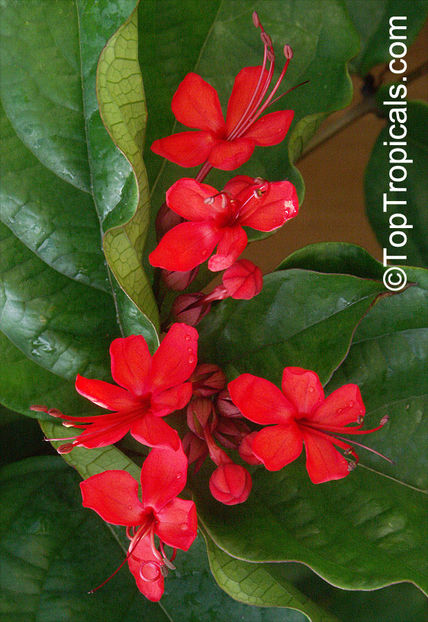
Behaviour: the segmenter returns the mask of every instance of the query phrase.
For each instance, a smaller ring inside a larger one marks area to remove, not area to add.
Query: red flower
[[[270,105],[280,98],[273,99],[284,77],[293,53],[289,45],[284,47],[285,65],[269,96],[267,92],[271,85],[275,66],[275,54],[270,37],[264,32],[256,13],[253,17],[255,25],[261,29],[261,37],[264,44],[264,57],[262,66],[243,68],[236,77],[227,108],[226,122],[223,116],[217,91],[197,74],[189,73],[181,83],[173,97],[171,106],[174,115],[179,122],[186,126],[200,130],[178,133],[155,141],[151,148],[157,154],[181,166],[192,167],[207,161],[209,168],[214,167],[224,170],[233,170],[245,163],[251,156],[256,145],[261,146],[277,145],[285,138],[295,113],[291,110],[273,112],[260,117]]]
[[[67,453],[77,446],[91,448],[107,446],[117,442],[129,432],[138,441],[148,446],[170,447],[176,451],[180,445],[180,440],[176,431],[163,421],[162,417],[185,406],[190,400],[192,393],[192,383],[187,381],[196,367],[198,334],[195,329],[184,324],[173,324],[152,358],[145,340],[141,335],[119,338],[113,341],[110,348],[112,377],[119,386],[98,380],[77,376],[76,388],[79,393],[99,406],[114,411],[109,414],[84,417],[71,417],[54,410],[46,412],[63,420],[66,425],[85,429],[82,433],[70,443],[65,444],[57,450],[61,453]]]
[[[247,419],[259,424],[272,424],[253,435],[251,439],[251,448],[254,455],[271,471],[277,471],[300,456],[304,442],[306,451],[306,465],[310,479],[314,484],[345,477],[355,465],[347,460],[336,448],[337,447],[352,455],[358,462],[358,457],[350,445],[348,439],[336,435],[345,434],[367,434],[380,429],[387,420],[382,420],[380,425],[372,430],[361,430],[365,409],[358,386],[354,384],[348,384],[336,390],[325,399],[322,386],[316,373],[296,367],[286,367],[283,372],[282,391],[269,381],[249,374],[243,374],[228,385],[231,398]],[[359,425],[352,427],[345,426],[356,421]]]
[[[227,183],[222,193],[212,187],[188,178],[179,179],[167,192],[166,198],[169,208],[190,222],[184,222],[174,227],[165,234],[156,248],[149,256],[150,263],[154,266],[174,271],[187,271],[206,261],[217,246],[217,253],[208,260],[209,270],[218,271],[226,269],[233,264],[246,247],[248,239],[243,226],[266,232],[275,230],[298,213],[298,198],[294,186],[288,181],[270,183],[258,178],[254,179],[247,176],[237,176]]]
[[[138,497],[138,483],[129,473],[119,470],[109,470],[93,476],[80,483],[83,502],[83,506],[95,510],[106,522],[127,527],[127,534],[131,542],[128,550],[127,561],[140,591],[150,600],[157,601],[162,597],[166,568],[174,568],[164,552],[164,544],[176,549],[188,550],[197,535],[197,517],[194,502],[177,498],[185,486],[187,475],[187,460],[181,448],[177,451],[154,448],[142,465],[141,476],[142,501]],[[160,539],[159,550],[155,544],[155,534]]]

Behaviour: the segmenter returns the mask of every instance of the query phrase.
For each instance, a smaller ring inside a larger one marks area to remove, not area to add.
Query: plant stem
[[[309,142],[304,149],[299,159],[301,160],[318,147],[361,117],[371,112],[376,112],[376,107],[375,98],[372,96],[364,99],[360,102],[346,111],[343,115],[332,122],[320,130]]]
[[[345,111],[343,115],[320,130],[306,146],[303,151],[298,161],[302,160],[306,156],[315,149],[358,119],[363,116],[371,112],[376,112],[377,108],[374,94],[365,97],[362,101]],[[428,72],[428,59],[407,75],[407,85],[424,75]]]

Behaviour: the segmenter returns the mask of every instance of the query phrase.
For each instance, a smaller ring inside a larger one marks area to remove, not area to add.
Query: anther
[[[290,45],[286,44],[287,45],[284,45],[283,51],[284,55],[287,60],[291,60],[293,57],[293,50]]]

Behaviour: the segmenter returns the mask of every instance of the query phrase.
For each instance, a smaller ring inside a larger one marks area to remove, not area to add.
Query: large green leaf
[[[33,0],[29,3],[11,2],[2,6],[0,91],[5,113],[1,111],[2,150],[1,241],[2,372],[0,397],[7,406],[26,414],[31,403],[45,403],[75,413],[88,408],[75,394],[73,381],[77,372],[102,378],[109,378],[108,345],[119,334],[142,333],[153,351],[159,343],[153,323],[141,310],[150,314],[155,323],[157,313],[142,268],[138,263],[147,226],[147,190],[144,186],[144,167],[138,155],[142,150],[145,120],[142,84],[136,61],[136,38],[123,48],[120,42],[136,29],[135,17],[126,23],[104,51],[103,75],[107,86],[112,83],[118,62],[128,89],[123,92],[123,82],[118,79],[114,102],[122,115],[118,124],[117,110],[105,115],[116,125],[115,139],[125,155],[114,144],[101,122],[96,98],[95,81],[98,58],[106,41],[128,17],[135,6],[134,0],[92,2],[81,0],[61,0],[51,3]],[[116,274],[124,276],[127,296],[107,269],[100,247],[100,226],[107,236],[115,225],[114,237],[125,233],[126,249],[121,242],[117,259],[108,257]],[[135,142],[121,140],[117,132],[128,133]],[[131,84],[127,72],[138,73]]]
[[[290,163],[298,158],[305,143],[312,135],[322,116],[346,105],[352,96],[352,87],[345,65],[357,51],[357,35],[341,2],[334,0],[324,0],[321,4],[306,0],[267,0],[255,7],[251,0],[219,1],[208,3],[207,10],[199,11],[193,0],[151,0],[140,5],[141,25],[140,62],[147,85],[149,118],[154,113],[145,155],[150,173],[154,206],[157,210],[163,202],[166,189],[181,176],[194,176],[197,170],[181,168],[170,163],[164,163],[149,151],[152,140],[180,130],[175,124],[170,109],[170,100],[176,88],[187,72],[194,71],[215,86],[225,109],[232,87],[234,78],[243,66],[262,64],[262,49],[259,34],[253,27],[251,15],[256,7],[267,32],[272,36],[278,57],[278,67],[282,65],[282,48],[286,42],[294,48],[294,55],[283,86],[284,91],[304,80],[310,82],[286,96],[277,107],[295,109],[295,118],[289,136],[292,146],[290,154],[287,141],[280,146],[257,150],[250,161],[237,172],[274,179],[288,178],[296,184],[300,197],[303,198],[303,182],[297,170]],[[231,175],[216,171],[210,173],[207,181],[220,188]],[[165,22],[161,24],[160,15],[165,16]]]
[[[124,570],[98,592],[90,596],[87,592],[102,582],[122,561],[124,556],[112,532],[102,526],[95,513],[89,512],[82,507],[76,474],[57,457],[30,458],[1,469],[1,537],[0,544],[2,571],[1,621],[25,622],[37,618],[46,622],[62,622],[114,621],[132,622],[136,620],[166,622],[171,619],[159,606],[149,602],[140,595],[129,572]]]
[[[389,255],[400,256],[402,258],[388,263],[395,263],[428,266],[428,242],[426,234],[428,227],[428,189],[426,181],[426,172],[428,165],[428,140],[425,129],[428,122],[428,104],[421,102],[408,102],[405,109],[407,134],[404,147],[386,146],[395,142],[388,133],[393,125],[397,126],[397,117],[392,117],[393,123],[389,123],[379,134],[366,169],[365,178],[365,197],[368,218],[380,243]],[[390,192],[390,180],[403,178],[404,182],[393,182],[394,187],[398,187],[402,191]],[[394,107],[390,105],[381,109],[387,115]],[[382,89],[384,98],[390,100],[386,89]],[[394,205],[393,201],[405,201]],[[381,108],[382,95],[379,99]],[[384,203],[384,195],[386,200],[389,204]],[[392,170],[395,166],[400,168]],[[404,164],[399,163],[404,159]]]
[[[142,155],[147,117],[143,84],[138,61],[138,17],[136,8],[129,18],[110,39],[103,50],[98,63],[97,76],[97,93],[101,117],[114,142],[131,164],[137,186],[135,199],[131,200],[131,188],[126,188],[125,201],[122,197],[116,207],[105,219],[103,245],[106,258],[120,285],[141,310],[157,324],[158,314],[156,304],[141,263],[148,225],[150,208],[148,182]],[[107,163],[100,158],[99,146],[95,137],[89,151],[95,161],[96,175],[108,177],[112,173],[107,170]],[[99,23],[99,7],[89,19],[89,25]],[[92,130],[94,121],[90,118],[89,123]],[[81,16],[86,20],[87,16],[84,11]],[[93,43],[87,40],[88,46]]]
[[[274,273],[265,277],[262,292],[250,301],[227,300],[219,304],[199,326],[200,338],[200,351],[204,360],[218,363],[226,368],[230,375],[247,372],[266,377],[275,382],[279,382],[283,368],[288,365],[299,366],[315,370],[325,384],[346,355],[355,327],[376,299],[385,289],[381,283],[344,275],[323,275],[301,270],[287,270]]]
[[[415,0],[403,2],[403,0],[345,0],[350,16],[361,37],[361,49],[359,55],[350,64],[351,70],[364,76],[376,65],[380,63],[387,63],[391,58],[389,48],[395,37],[406,35],[405,43],[409,47],[417,35],[427,16],[428,4],[427,0]],[[405,29],[397,28],[404,25]]]
[[[253,564],[233,558],[217,547],[209,537],[205,536],[210,567],[216,580],[223,589],[237,600],[253,605],[266,606],[284,607],[304,612],[311,622],[338,622],[336,617],[319,607],[291,584],[284,575],[284,564]]]
[[[150,603],[138,591],[128,569],[124,568],[98,592],[88,596],[89,589],[96,587],[116,567],[123,561],[125,553],[121,544],[123,529],[111,529],[91,511],[82,508],[77,475],[57,457],[31,458],[5,467],[0,471],[1,493],[1,521],[0,544],[2,571],[1,621],[26,622],[36,616],[44,622],[84,622],[101,620],[131,622],[192,622],[206,619],[215,622],[223,622],[225,618],[233,622],[303,622],[304,618],[300,613],[267,607],[259,608],[237,603],[218,588],[210,572],[202,539],[197,539],[188,552],[179,551],[175,563],[177,570],[169,574],[165,586],[165,593],[160,603]]]
[[[375,426],[383,415],[388,414],[391,420],[381,431],[365,438],[363,442],[395,460],[391,464],[368,452],[359,449],[361,466],[345,480],[314,486],[309,482],[302,459],[275,474],[257,468],[254,474],[254,487],[249,499],[242,507],[224,508],[212,499],[201,481],[194,481],[202,521],[215,543],[233,557],[254,562],[297,560],[305,563],[333,585],[353,589],[372,589],[400,581],[413,582],[426,591],[428,569],[426,563],[427,526],[426,521],[428,474],[424,445],[427,434],[425,411],[428,380],[425,372],[428,361],[428,331],[426,327],[428,276],[426,270],[409,268],[408,280],[417,283],[398,295],[382,298],[361,321],[355,333],[349,353],[326,388],[327,393],[348,382],[355,382],[360,386],[367,411],[366,420],[368,428]],[[383,267],[362,249],[351,245],[329,244],[309,247],[291,256],[282,266],[289,265],[293,274],[296,266],[322,272],[337,272],[343,264],[345,272],[379,278]]]

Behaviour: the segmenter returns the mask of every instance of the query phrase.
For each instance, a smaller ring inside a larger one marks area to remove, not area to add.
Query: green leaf
[[[220,303],[199,326],[200,338],[200,351],[203,359],[226,367],[231,375],[245,372],[263,376],[279,383],[284,366],[298,366],[315,370],[323,382],[327,381],[346,355],[355,327],[380,294],[385,291],[382,284],[345,275],[324,275],[298,270],[288,270],[274,273],[265,277],[262,292],[250,301],[227,300]]]
[[[127,243],[129,261],[121,255],[121,270],[129,272],[129,295],[124,294],[107,268],[100,247],[100,227],[107,231],[125,216],[129,218],[135,213],[141,188],[137,188],[134,169],[112,141],[102,124],[98,110],[95,88],[97,61],[106,41],[127,18],[135,6],[135,0],[110,1],[62,0],[48,4],[41,0],[33,0],[31,4],[18,2],[3,3],[1,28],[0,77],[1,111],[2,153],[1,236],[2,320],[0,397],[8,407],[26,414],[31,403],[45,403],[75,414],[92,408],[76,395],[73,383],[76,373],[109,379],[108,346],[112,339],[122,334],[142,333],[153,353],[159,342],[153,322],[131,301],[138,289],[140,307],[153,304],[141,266],[135,273],[135,262],[145,236],[146,222],[133,220]],[[142,148],[143,135],[133,121],[132,113],[124,114],[121,128],[139,135],[138,147]],[[145,174],[140,161],[139,181]],[[122,111],[128,108],[123,100],[119,102]],[[108,58],[106,74],[111,77]]]
[[[50,372],[31,360],[6,337],[0,332],[0,393],[3,404],[15,411],[31,417],[48,418],[48,415],[28,410],[32,404],[41,404],[55,407],[72,416],[93,413],[93,405],[79,395],[74,388],[74,382],[66,380],[55,374]]]
[[[183,129],[175,126],[170,107],[171,97],[187,72],[195,71],[216,88],[225,109],[236,75],[244,66],[261,65],[263,50],[258,31],[254,29],[252,22],[254,3],[249,0],[237,0],[233,2],[211,2],[203,12],[192,0],[140,3],[141,26],[140,61],[147,87],[149,116],[153,119],[146,147],[145,159],[150,173],[154,208],[158,209],[164,201],[166,189],[181,176],[194,176],[196,169],[184,169],[162,160],[150,152],[150,145],[153,140]],[[351,100],[352,87],[346,67],[347,61],[357,53],[357,35],[341,2],[334,0],[324,0],[322,5],[308,0],[271,0],[259,4],[257,10],[264,27],[272,37],[278,58],[278,68],[282,65],[282,48],[287,42],[295,52],[280,92],[284,92],[306,79],[310,82],[289,93],[277,107],[295,110],[295,118],[287,139],[292,143],[292,157],[296,157],[315,129],[321,116],[343,107]],[[289,178],[296,186],[302,200],[304,191],[302,178],[296,168],[292,166],[287,141],[280,145],[267,149],[257,148],[250,162],[239,169],[238,173],[275,179]],[[209,183],[220,189],[230,175],[220,171],[212,171],[207,179]],[[168,28],[162,28],[154,16],[162,9]],[[155,244],[154,231],[149,247]],[[172,65],[170,58],[178,59]]]
[[[107,359],[109,343],[118,334],[110,295],[65,277],[48,266],[19,241],[4,225],[0,224],[0,274],[3,286],[0,296],[0,307],[2,315],[2,332],[31,360],[65,379],[74,379],[77,373],[105,378],[109,376]]]
[[[376,64],[389,62],[391,58],[389,48],[395,37],[405,35],[405,42],[408,48],[417,35],[427,16],[428,4],[427,0],[413,0],[407,3],[400,0],[344,0],[350,16],[361,37],[361,50],[357,57],[353,59],[350,65],[352,71],[364,77]],[[398,27],[405,25],[406,29],[397,29]],[[398,16],[406,18],[397,20]]]
[[[382,280],[384,269],[381,263],[376,260],[363,248],[353,244],[338,242],[328,242],[326,243],[314,243],[296,251],[282,261],[276,270],[295,269],[299,269],[315,271],[325,273],[347,274],[363,278]]]
[[[398,295],[382,297],[363,319],[355,332],[349,353],[326,387],[327,393],[351,381],[360,386],[367,411],[365,419],[368,428],[376,426],[383,415],[388,414],[390,419],[381,431],[365,437],[364,443],[394,460],[394,465],[367,451],[359,450],[360,466],[344,480],[315,486],[310,483],[302,458],[275,474],[256,468],[253,478],[254,485],[249,499],[242,507],[224,508],[210,497],[205,481],[193,481],[202,523],[217,546],[233,557],[254,562],[295,560],[306,564],[330,583],[345,589],[373,589],[401,581],[413,582],[426,592],[428,571],[426,546],[428,541],[426,520],[428,477],[427,461],[424,443],[427,435],[425,411],[427,407],[428,380],[425,372],[428,362],[428,334],[425,311],[428,301],[428,274],[426,270],[411,267],[407,271],[410,280],[416,283]],[[310,246],[291,256],[283,265],[304,267],[334,273],[342,264],[347,272],[379,277],[382,266],[361,249],[352,245],[326,244]]]
[[[391,122],[381,132],[374,146],[365,174],[365,195],[367,214],[379,242],[389,255],[402,256],[399,260],[391,260],[387,263],[407,263],[415,265],[428,266],[428,243],[426,233],[428,226],[428,211],[426,207],[428,200],[428,191],[426,181],[426,172],[428,165],[428,139],[425,131],[428,121],[428,105],[422,102],[414,101],[401,108],[401,115],[406,114],[406,120],[404,124],[407,129],[406,147],[389,146],[389,142],[395,143],[389,134],[391,125],[397,126],[397,117],[391,116]],[[393,115],[398,107],[384,106],[382,111]],[[386,89],[382,89],[379,100],[389,98]],[[383,203],[387,201],[404,201],[404,204]],[[402,190],[397,192],[391,191],[391,179],[394,187]],[[394,182],[394,178],[401,179],[402,175],[405,179],[402,183]],[[406,160],[405,164],[399,164],[402,159]]]
[[[136,8],[129,18],[110,39],[103,50],[98,63],[97,76],[97,93],[102,119],[114,142],[131,164],[137,185],[137,193],[134,200],[121,201],[109,215],[104,224],[105,232],[103,243],[106,258],[120,285],[141,311],[145,313],[154,323],[158,325],[158,313],[155,301],[141,263],[148,225],[150,208],[148,182],[142,155],[147,117],[144,95],[144,90],[138,62],[138,17]],[[99,157],[94,148],[92,157]]]
[[[67,622],[110,621],[133,622],[137,620],[164,622],[172,620],[158,604],[150,603],[136,589],[134,579],[126,569],[119,573],[98,592],[90,596],[87,592],[102,582],[123,560],[124,554],[120,549],[112,531],[102,525],[94,513],[82,508],[77,475],[55,456],[30,459],[4,467],[0,473],[2,527],[0,541],[2,564],[2,593],[0,600],[3,621],[24,622],[38,618],[44,622]]]
[[[297,610],[304,613],[311,622],[338,622],[336,617],[319,607],[287,581],[283,574],[284,564],[253,564],[233,558],[217,547],[209,537],[205,536],[210,567],[214,577],[220,586],[235,599],[255,606],[272,606]]]
[[[401,581],[412,581],[426,591],[428,586],[426,513],[427,509],[427,495],[395,479],[383,476],[381,465],[375,471],[360,467],[346,479],[317,486],[310,483],[303,461],[299,460],[275,474],[258,468],[253,475],[253,488],[249,499],[240,506],[224,507],[210,496],[207,482],[200,479],[191,483],[195,492],[201,524],[215,544],[232,557],[252,562],[298,561],[307,565],[328,582],[344,589],[373,589]]]

